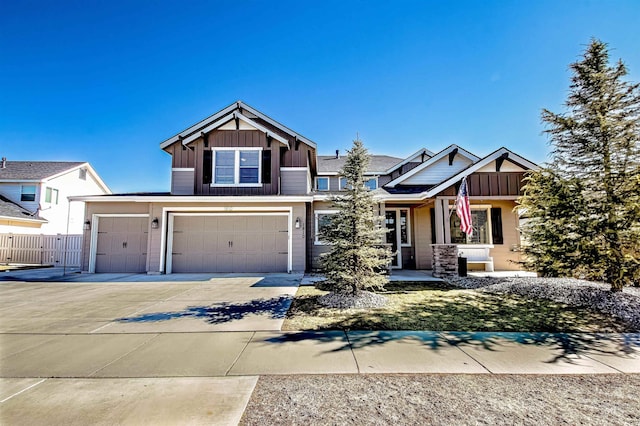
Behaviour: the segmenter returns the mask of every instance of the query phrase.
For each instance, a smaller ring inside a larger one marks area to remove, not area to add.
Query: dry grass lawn
[[[560,376],[482,375],[380,375],[260,376],[240,424],[245,425],[418,425],[557,425],[640,425],[640,406],[637,397],[640,393],[640,375],[620,375]]]
[[[607,315],[550,301],[506,294],[491,294],[478,291],[412,283],[390,283],[384,293],[389,299],[389,303],[385,308],[367,309],[329,309],[317,304],[317,297],[327,293],[310,286],[300,287],[290,308],[282,330],[332,330],[339,329],[362,330],[422,330],[445,331],[580,332],[625,332],[630,330],[629,326]]]

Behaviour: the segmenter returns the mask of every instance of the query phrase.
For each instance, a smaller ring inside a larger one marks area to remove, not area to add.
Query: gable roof
[[[0,168],[0,180],[17,180],[38,181],[56,176],[72,169],[77,168],[88,163],[80,162],[62,162],[40,161],[6,161],[6,168]]]
[[[442,159],[446,156],[455,151],[456,155],[460,154],[475,162],[480,158],[454,144],[453,144],[434,155],[429,159],[406,173],[386,184],[385,187],[394,187],[412,176],[425,169]]]
[[[403,160],[403,159],[386,155],[370,155],[370,162],[366,172],[380,174],[382,175],[387,174],[387,170]],[[318,160],[318,174],[337,174],[344,166],[347,156],[343,155],[337,158],[334,156],[317,156]]]
[[[210,128],[210,125],[218,123],[222,125],[229,121],[232,117],[221,123],[221,119],[235,112],[240,114],[242,119],[277,140],[275,132],[269,132],[262,126],[244,115],[242,111],[246,111],[283,132],[288,134],[296,138],[302,142],[314,148],[317,147],[316,143],[290,129],[266,115],[243,102],[239,100],[192,126],[164,141],[160,144],[160,148],[163,149],[182,139],[184,144],[186,139],[197,135],[193,140],[200,136],[204,129],[209,129],[206,131],[210,131],[218,127]]]
[[[37,221],[45,223],[47,221],[32,213],[10,200],[4,196],[0,195],[0,217],[18,219],[32,221]]]
[[[390,174],[397,169],[417,158],[425,155],[429,158],[433,157],[436,154],[425,148],[421,148],[421,149],[407,157],[402,161],[394,165],[387,170],[384,174]],[[420,157],[420,163],[424,162]]]
[[[0,168],[0,182],[14,182],[18,181],[39,182],[52,179],[78,169],[85,168],[91,175],[99,186],[102,188],[105,193],[111,193],[111,191],[93,168],[88,162],[65,162],[43,161],[6,161],[6,168]]]
[[[496,160],[504,155],[504,158],[526,169],[535,170],[539,168],[539,166],[535,164],[504,147],[502,147],[461,171],[435,186],[425,193],[427,198],[434,196],[463,178],[469,175]]]

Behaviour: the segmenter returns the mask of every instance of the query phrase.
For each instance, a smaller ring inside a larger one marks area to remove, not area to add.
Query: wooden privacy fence
[[[0,234],[0,263],[9,264],[35,264],[61,266],[79,267],[81,263],[82,235],[69,235],[5,234]]]

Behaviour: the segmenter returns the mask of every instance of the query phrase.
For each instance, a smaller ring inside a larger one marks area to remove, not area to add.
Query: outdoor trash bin
[[[458,275],[461,277],[466,277],[467,275],[467,258],[465,257],[458,257]]]

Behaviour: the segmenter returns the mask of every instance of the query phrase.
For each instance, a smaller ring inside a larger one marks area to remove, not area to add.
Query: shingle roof
[[[23,208],[0,194],[0,216],[27,219],[43,220],[43,219]]]
[[[65,171],[86,163],[83,162],[60,162],[38,161],[6,161],[6,168],[0,168],[0,180],[39,180],[56,175]]]
[[[402,161],[404,159],[383,155],[370,155],[370,163],[367,172],[373,173],[374,172],[384,172],[396,164]],[[346,156],[342,155],[338,158],[331,156],[318,156],[318,173],[322,174],[323,172],[327,173],[340,171],[343,167],[346,160]]]

